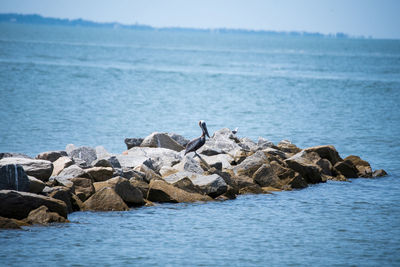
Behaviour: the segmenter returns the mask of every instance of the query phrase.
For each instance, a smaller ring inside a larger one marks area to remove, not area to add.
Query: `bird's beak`
[[[206,124],[204,121],[201,125],[201,127],[203,131],[208,137],[209,138],[210,138],[206,125]]]

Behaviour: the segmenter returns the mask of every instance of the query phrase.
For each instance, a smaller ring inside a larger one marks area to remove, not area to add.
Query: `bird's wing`
[[[188,143],[186,147],[185,154],[187,154],[188,153],[196,150],[199,142],[200,140],[200,138],[195,138],[197,139],[194,139]]]

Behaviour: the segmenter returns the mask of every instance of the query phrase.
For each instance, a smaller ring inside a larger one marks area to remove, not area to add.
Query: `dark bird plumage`
[[[197,150],[205,144],[206,138],[206,134],[210,139],[206,125],[207,124],[203,121],[199,121],[199,125],[202,130],[202,135],[199,137],[190,141],[187,145],[186,148],[184,156],[185,155],[191,152],[195,152],[195,154],[197,154],[196,151]]]

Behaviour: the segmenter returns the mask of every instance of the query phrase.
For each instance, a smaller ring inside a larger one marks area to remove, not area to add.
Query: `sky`
[[[171,26],[201,28],[233,28],[263,30],[320,32],[325,34],[343,32],[355,36],[362,36],[378,38],[391,38],[400,39],[400,0],[278,0],[274,1],[266,0],[203,0],[199,1],[177,0],[115,0],[111,1],[97,0],[0,0],[0,13],[39,14],[43,16],[74,19],[80,18],[100,22],[117,22],[125,24],[144,24],[156,27],[166,27]]]

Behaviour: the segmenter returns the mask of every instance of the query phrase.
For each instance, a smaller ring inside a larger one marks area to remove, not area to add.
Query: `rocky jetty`
[[[225,128],[216,132],[198,151],[199,158],[192,153],[184,155],[184,148],[189,140],[177,134],[162,133],[156,132],[144,138],[130,138],[124,139],[128,149],[120,154],[111,154],[102,147],[77,147],[73,145],[67,145],[65,151],[49,151],[41,153],[34,158],[18,153],[0,153],[0,228],[17,229],[24,225],[68,222],[67,214],[76,211],[125,211],[132,207],[147,206],[165,202],[202,202],[232,199],[241,194],[256,194],[305,188],[312,184],[322,183],[328,180],[346,181],[350,178],[372,178],[387,175],[384,170],[373,170],[368,162],[355,155],[349,156],[343,159],[332,144],[301,149],[285,139],[276,145],[261,136],[256,143],[248,138],[238,138],[235,131]]]

